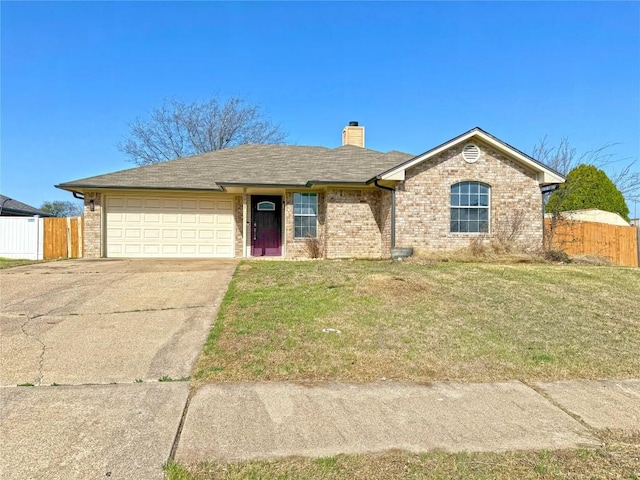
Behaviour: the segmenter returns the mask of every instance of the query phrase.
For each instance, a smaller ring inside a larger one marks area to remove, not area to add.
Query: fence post
[[[40,216],[36,215],[34,217],[36,225],[36,260],[44,260],[44,220]]]
[[[66,217],[66,245],[67,249],[66,258],[68,259],[72,257],[72,248],[71,244],[72,240],[71,233],[72,235],[71,228],[71,219],[70,217]]]

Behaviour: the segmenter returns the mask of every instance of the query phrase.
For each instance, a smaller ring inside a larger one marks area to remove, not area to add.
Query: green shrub
[[[546,205],[546,213],[556,213],[567,211],[593,208],[620,214],[625,220],[629,222],[629,210],[623,195],[608,177],[605,172],[592,165],[582,165],[576,167],[567,174],[567,181],[558,188],[550,197]]]

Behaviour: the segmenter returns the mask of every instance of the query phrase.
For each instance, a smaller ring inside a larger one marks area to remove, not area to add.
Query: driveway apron
[[[51,262],[0,271],[0,392],[2,404],[0,412],[0,478],[148,478],[162,478],[162,464],[168,457],[188,394],[188,377],[207,335],[237,262],[232,260],[159,260],[104,259]],[[146,444],[151,449],[146,453],[140,450]]]

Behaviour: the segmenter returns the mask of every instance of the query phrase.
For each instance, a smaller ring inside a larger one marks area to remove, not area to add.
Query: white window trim
[[[466,235],[470,236],[487,235],[491,235],[491,217],[492,187],[488,184],[480,181],[472,180],[463,180],[449,185],[449,234],[454,235]],[[461,208],[483,209],[487,209],[487,232],[455,232],[451,231],[451,209],[454,208],[463,209]],[[455,206],[451,205],[451,187],[458,184],[464,183],[466,182],[471,183],[475,183],[487,186],[489,190],[488,199],[488,206]]]
[[[315,192],[294,192],[292,205],[293,209],[293,236],[294,240],[304,240],[308,238],[318,238],[318,219],[319,209],[318,194]],[[311,195],[315,196],[316,202],[316,214],[307,214],[309,213],[301,214],[295,214],[295,208],[296,204],[295,199],[297,194],[302,195]],[[315,217],[315,227],[316,235],[312,237],[310,236],[296,236],[295,231],[295,221],[296,217]]]

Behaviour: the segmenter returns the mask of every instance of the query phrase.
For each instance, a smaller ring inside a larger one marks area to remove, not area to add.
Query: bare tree
[[[616,144],[608,144],[593,150],[579,153],[570,144],[569,140],[565,136],[561,139],[557,146],[551,145],[545,135],[534,147],[532,157],[545,164],[565,176],[572,170],[581,164],[592,165],[609,172],[608,176],[628,201],[635,201],[640,200],[640,171],[635,169],[638,160],[632,160],[628,158],[618,158],[609,150]],[[545,247],[550,250],[554,250],[559,247],[555,239],[557,227],[563,218],[561,207],[563,198],[572,194],[574,190],[573,186],[567,184],[555,194],[560,196],[548,212],[550,216],[548,226],[545,231]],[[616,170],[615,165],[625,164],[621,169]],[[550,191],[545,198],[546,203],[551,193]]]
[[[633,160],[628,158],[619,158],[609,150],[616,144],[607,144],[596,149],[587,151],[579,154],[570,144],[566,137],[562,138],[557,146],[550,145],[546,135],[534,146],[532,157],[536,159],[562,174],[566,176],[569,172],[580,164],[593,165],[605,171],[616,186],[629,201],[640,201],[640,170],[638,170],[637,159]]]
[[[126,140],[118,145],[119,150],[128,155],[131,161],[139,165],[147,165],[181,157],[218,150],[234,146],[251,143],[266,144],[283,144],[287,136],[278,124],[273,123],[261,110],[258,104],[250,103],[239,97],[233,97],[223,102],[216,96],[208,100],[188,103],[174,99],[165,99],[161,106],[151,111],[148,119],[137,119],[129,124],[130,134]]]
[[[40,210],[56,217],[74,217],[83,215],[83,208],[82,203],[70,201],[46,201],[41,205]]]

